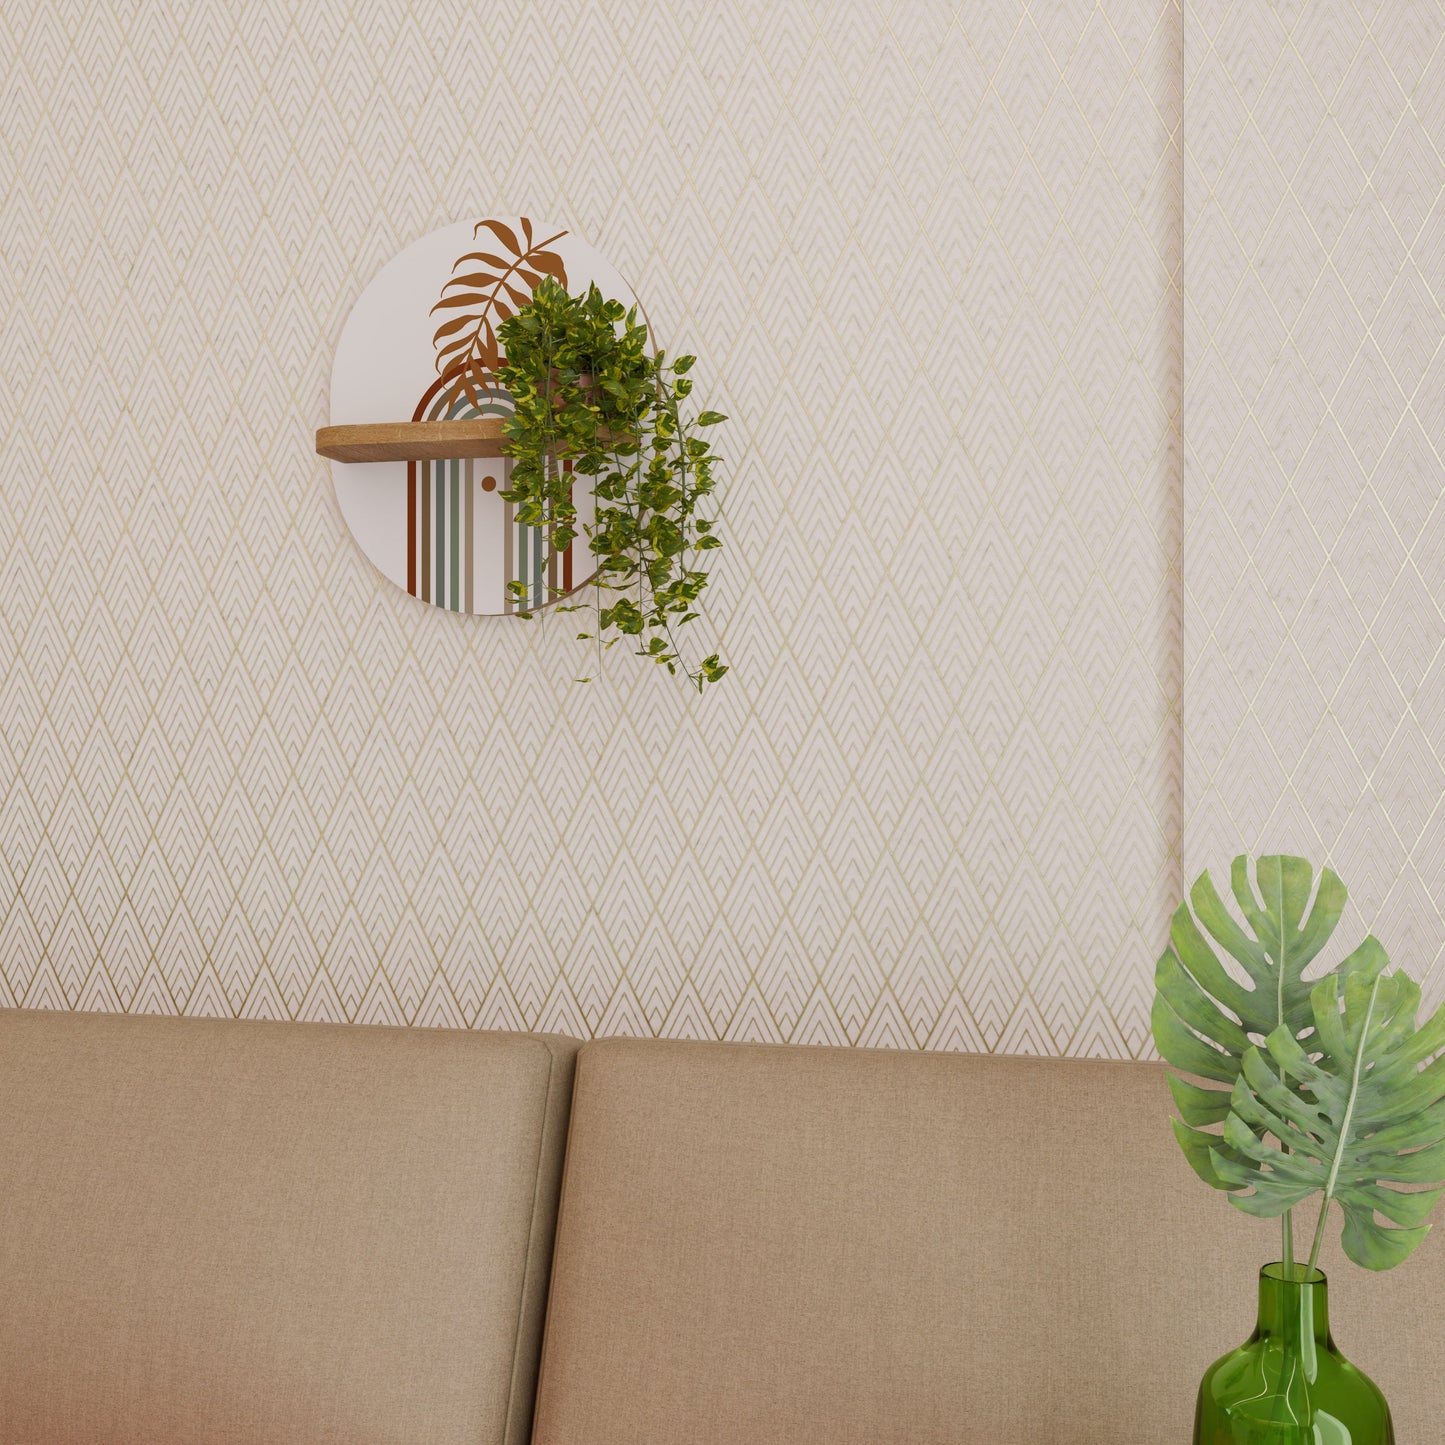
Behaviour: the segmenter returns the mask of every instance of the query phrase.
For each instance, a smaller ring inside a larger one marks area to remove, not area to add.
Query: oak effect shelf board
[[[503,418],[472,419],[348,425],[323,427],[316,431],[316,451],[322,456],[341,462],[417,461],[459,458],[497,457],[502,456]]]

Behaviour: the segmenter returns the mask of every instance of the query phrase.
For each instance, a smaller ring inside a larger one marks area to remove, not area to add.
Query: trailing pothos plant
[[[715,652],[693,666],[683,660],[677,630],[698,616],[698,600],[708,580],[699,557],[722,544],[701,509],[713,491],[713,452],[701,432],[726,418],[706,409],[690,419],[683,404],[691,393],[693,356],[672,358],[649,347],[648,328],[633,309],[603,295],[594,284],[584,296],[573,296],[553,277],[547,275],[496,332],[504,355],[494,374],[512,397],[515,411],[504,423],[503,451],[512,461],[510,487],[505,493],[522,525],[544,528],[559,552],[582,535],[594,559],[595,630],[577,636],[596,640],[599,651],[627,638],[638,654],[687,677],[699,690],[728,671]],[[572,489],[578,473],[593,478],[594,521],[580,523]],[[524,583],[509,583],[517,603],[530,602]]]
[[[1196,1174],[1247,1213],[1281,1220],[1283,1265],[1294,1274],[1293,1210],[1318,1195],[1320,1205],[1305,1269],[1316,1267],[1332,1203],[1343,1213],[1343,1250],[1354,1262],[1378,1271],[1399,1264],[1416,1248],[1430,1227],[1424,1222],[1445,1184],[1445,1007],[1417,1027],[1420,989],[1403,971],[1391,971],[1384,947],[1371,935],[1333,969],[1311,980],[1303,976],[1334,933],[1348,894],[1338,876],[1324,868],[1317,879],[1305,859],[1272,855],[1258,859],[1251,879],[1248,858],[1234,859],[1230,887],[1240,918],[1229,910],[1204,872],[1173,916],[1169,946],[1158,961],[1152,1024],[1156,1045],[1166,1061],[1189,1077],[1170,1076],[1177,1139]],[[1227,968],[1216,946],[1238,966]]]

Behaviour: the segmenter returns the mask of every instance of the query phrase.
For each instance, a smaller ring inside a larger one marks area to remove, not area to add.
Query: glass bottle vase
[[[1342,1356],[1330,1335],[1326,1276],[1296,1263],[1288,1274],[1282,1263],[1264,1265],[1259,1276],[1258,1324],[1246,1342],[1211,1365],[1200,1385],[1195,1416],[1194,1445],[1395,1445],[1389,1407],[1374,1382]]]

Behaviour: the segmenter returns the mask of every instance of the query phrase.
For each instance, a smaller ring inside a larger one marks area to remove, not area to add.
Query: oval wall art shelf
[[[491,218],[448,225],[419,239],[387,263],[362,293],[344,325],[333,366],[329,425],[316,431],[316,451],[331,460],[336,495],[348,529],[371,561],[390,580],[420,600],[448,610],[483,615],[513,615],[552,604],[591,579],[590,554],[581,536],[561,552],[551,547],[542,529],[519,525],[501,493],[509,487],[510,462],[501,452],[503,419],[511,412],[510,397],[491,374],[500,359],[496,331],[549,275],[577,294],[595,282],[604,295],[627,299],[632,290],[606,259],[568,229],[530,218]],[[579,476],[575,499],[580,522],[591,522],[590,480]]]

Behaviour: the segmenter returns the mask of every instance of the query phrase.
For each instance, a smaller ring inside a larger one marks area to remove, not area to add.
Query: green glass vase
[[[1211,1365],[1201,1382],[1196,1409],[1193,1445],[1395,1445],[1388,1403],[1373,1382],[1340,1354],[1330,1334],[1326,1276],[1297,1264],[1288,1275],[1282,1263],[1264,1265],[1259,1274],[1258,1322],[1249,1340]]]

